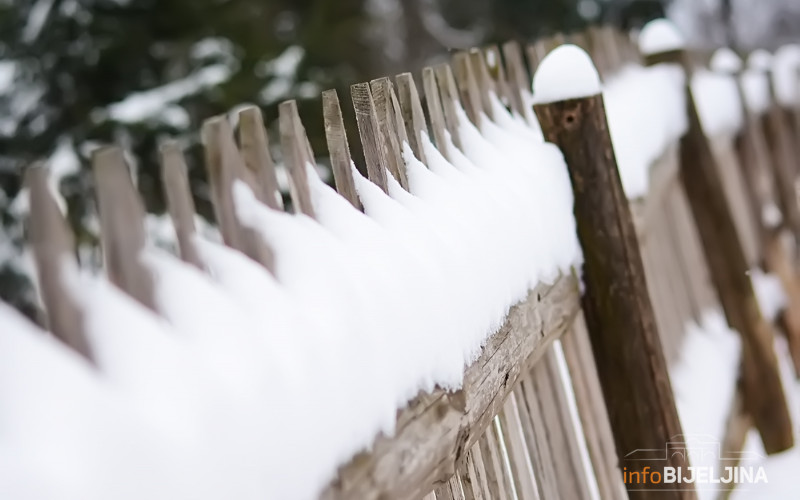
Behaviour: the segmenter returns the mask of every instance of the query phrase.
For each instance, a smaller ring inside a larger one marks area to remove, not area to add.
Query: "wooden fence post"
[[[775,274],[779,277],[787,298],[787,306],[782,316],[783,327],[786,333],[796,374],[800,375],[800,284],[791,258],[781,238],[782,228],[768,223],[763,215],[766,206],[772,203],[773,191],[764,167],[770,160],[763,131],[747,105],[745,94],[741,79],[741,68],[737,71],[727,68],[718,68],[718,71],[727,73],[735,79],[743,116],[743,128],[736,140],[736,151],[748,194],[752,216],[757,227],[760,250],[760,256],[767,271]],[[737,57],[734,53],[729,57]]]
[[[666,52],[645,55],[647,65],[663,63],[677,64],[683,67],[687,76],[685,88],[688,130],[680,142],[680,169],[681,177],[699,233],[711,274],[729,325],[742,335],[742,376],[747,409],[751,412],[767,453],[776,453],[792,447],[794,442],[791,419],[783,390],[773,343],[774,338],[771,327],[762,315],[748,273],[748,264],[731,215],[719,175],[719,168],[703,130],[691,90],[691,67],[686,50],[674,50]]]
[[[351,168],[352,160],[344,126],[340,104],[336,90],[331,89],[322,92],[322,100],[326,139],[331,159],[332,168],[337,191],[358,210],[363,210],[356,191],[353,175]]]
[[[671,438],[682,433],[645,279],[636,233],[627,199],[623,191],[609,132],[598,75],[587,54],[577,47],[564,45],[543,59],[534,79],[535,111],[540,121],[545,138],[559,147],[564,154],[575,194],[575,212],[578,234],[584,252],[583,277],[585,288],[582,303],[614,434],[618,455],[624,457],[643,449],[664,449]],[[593,80],[590,91],[570,99],[548,102],[545,91],[560,84],[559,57],[565,57],[582,66],[574,69],[581,77]],[[696,495],[692,485],[678,491],[672,484],[666,489],[662,483],[645,490],[641,484],[626,484],[631,499],[695,499]],[[681,468],[689,464],[677,456],[669,456],[661,464]]]
[[[278,210],[283,210],[283,202],[277,180],[275,166],[270,153],[268,136],[265,130],[261,110],[255,106],[249,106],[239,111],[239,139],[242,158],[246,166],[253,174],[257,188],[255,194],[259,200],[271,208]]]

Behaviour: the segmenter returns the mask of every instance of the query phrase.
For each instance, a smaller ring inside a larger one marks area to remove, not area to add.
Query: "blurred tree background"
[[[648,0],[13,0],[0,0],[0,297],[34,317],[36,299],[30,282],[31,260],[23,245],[26,198],[22,184],[22,170],[34,160],[47,159],[68,208],[68,215],[79,242],[78,257],[84,261],[96,258],[97,223],[88,158],[98,144],[114,142],[127,148],[148,211],[161,215],[165,209],[157,162],[158,143],[167,137],[179,140],[188,156],[192,188],[201,214],[211,220],[209,197],[197,132],[204,118],[234,110],[238,104],[253,103],[263,108],[271,138],[276,136],[277,103],[296,98],[316,153],[326,152],[319,95],[325,88],[337,88],[342,101],[349,101],[349,84],[404,71],[416,71],[447,56],[448,51],[514,38],[531,39],[558,31],[570,32],[592,23],[611,23],[631,30],[664,13],[670,1]],[[673,0],[678,14],[691,21],[722,18],[724,0]]]

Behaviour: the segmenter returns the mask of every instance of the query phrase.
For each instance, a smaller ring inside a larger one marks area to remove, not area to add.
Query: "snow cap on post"
[[[775,52],[773,59],[772,71],[773,71],[776,96],[781,105],[788,107],[797,107],[800,103],[800,63],[800,45],[796,44],[789,44],[782,47]]]
[[[723,47],[714,52],[709,62],[709,66],[711,70],[718,73],[731,74],[736,74],[742,71],[743,67],[742,59],[731,48]]]
[[[541,61],[533,79],[534,104],[545,104],[567,100],[594,96],[601,93],[601,85],[599,75],[590,57],[583,49],[571,44],[565,44],[554,49]]]
[[[639,48],[641,53],[645,56],[662,53],[683,50],[685,47],[685,41],[684,37],[674,23],[664,18],[654,20],[645,25],[639,35]]]
[[[747,59],[747,67],[754,70],[762,72],[769,72],[772,68],[773,57],[767,50],[759,49],[752,52]]]

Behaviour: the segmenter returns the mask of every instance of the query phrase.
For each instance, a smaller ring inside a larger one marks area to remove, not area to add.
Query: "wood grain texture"
[[[428,113],[430,119],[434,143],[441,154],[448,160],[451,156],[446,138],[446,133],[447,127],[444,113],[443,104],[440,98],[439,87],[434,69],[431,67],[425,67],[422,74],[423,78],[423,85]]]
[[[515,491],[519,500],[538,500],[539,496],[533,470],[532,458],[529,454],[521,422],[517,399],[513,391],[509,396],[503,409],[498,416],[503,433],[503,438],[509,461]]]
[[[454,54],[452,59],[455,74],[455,78],[459,91],[462,105],[465,109],[468,118],[476,127],[480,127],[480,115],[484,110],[474,69],[468,51],[459,51]]]
[[[456,84],[451,67],[446,63],[435,66],[436,78],[443,108],[446,127],[456,148],[461,148],[461,140],[459,132],[459,123],[456,111],[458,105],[463,104],[459,97],[459,90]]]
[[[70,289],[64,285],[65,266],[78,266],[75,257],[75,244],[74,237],[62,212],[51,190],[49,174],[44,164],[36,164],[27,168],[25,175],[25,184],[29,191],[30,210],[28,224],[28,242],[32,248],[40,296],[47,313],[45,324],[55,337],[88,360],[93,360],[92,351],[84,327],[84,320],[81,307],[73,298]]]
[[[530,97],[530,93],[531,81],[525,69],[521,49],[519,43],[515,41],[510,41],[503,44],[502,49],[508,74],[507,86],[511,109],[521,116],[525,117],[528,112],[527,103],[531,102]]]
[[[396,122],[392,99],[393,91],[391,81],[386,76],[369,82],[375,108],[379,132],[378,136],[379,150],[385,161],[389,171],[392,175],[404,189],[408,190],[408,180],[401,148],[402,144],[400,136],[396,127]]]
[[[423,133],[430,135],[417,88],[411,73],[403,73],[396,76],[399,101],[403,120],[409,143],[416,157],[423,163],[427,164],[425,153],[422,147],[421,137]],[[441,117],[441,109],[439,112]],[[437,103],[440,105],[437,98]]]
[[[582,302],[619,455],[624,456],[637,449],[660,449],[674,436],[682,433],[652,305],[649,299],[639,245],[628,202],[622,187],[609,133],[602,95],[535,106],[545,138],[559,147],[564,155],[575,195],[575,214],[578,233],[585,259],[582,273],[585,290]],[[668,498],[696,499],[695,490],[667,491],[665,487],[642,492],[630,487],[629,494],[632,499]],[[685,466],[685,461],[670,456],[669,466]]]
[[[182,260],[200,269],[204,268],[193,239],[196,232],[195,223],[195,207],[190,188],[186,163],[182,152],[176,142],[171,141],[162,145],[159,150],[161,166],[161,175],[167,202],[167,206],[176,234],[180,255]]]
[[[617,454],[614,445],[614,440],[591,349],[591,345],[582,315],[578,316],[572,329],[560,338],[574,393],[576,405],[588,452],[601,499],[608,500],[626,499],[627,495],[623,482]]]
[[[382,152],[382,141],[380,135],[380,128],[369,84],[364,82],[351,85],[351,96],[356,117],[360,137],[364,153],[368,178],[384,191],[388,193],[386,174],[388,167],[388,160]]]
[[[304,214],[312,218],[315,217],[308,181],[308,174],[306,168],[308,164],[314,165],[314,160],[303,125],[298,114],[296,100],[282,102],[279,106],[279,124],[281,145],[284,155],[284,161],[288,170],[291,187],[291,194],[295,212]]]
[[[493,120],[494,116],[490,96],[490,92],[499,97],[498,90],[494,81],[490,76],[484,52],[479,49],[471,49],[469,52],[469,59],[473,74],[476,89],[478,93],[482,111],[489,119]]]
[[[330,156],[335,185],[338,192],[358,210],[363,210],[355,186],[352,169],[352,160],[343,120],[339,99],[335,88],[322,92],[323,113],[327,145]]]
[[[142,262],[140,257],[146,246],[146,238],[144,226],[145,210],[124,157],[123,152],[120,148],[111,146],[98,149],[92,155],[92,159],[101,228],[101,239],[105,265],[110,281],[146,307],[154,311],[157,311],[153,278],[150,271]]]
[[[321,496],[326,499],[360,499],[367,500],[383,498],[404,499],[419,498],[432,488],[435,482],[447,479],[457,470],[455,465],[479,439],[493,418],[500,410],[520,374],[525,372],[572,323],[578,307],[577,281],[570,275],[559,279],[552,287],[540,286],[531,292],[526,300],[512,308],[504,326],[488,340],[478,360],[466,370],[463,388],[457,395],[438,390],[431,394],[421,394],[406,408],[399,413],[396,433],[393,438],[378,437],[369,453],[362,453],[341,469],[337,479]]]
[[[271,271],[274,270],[274,258],[272,250],[254,230],[242,225],[237,215],[233,194],[233,186],[236,181],[244,182],[255,191],[254,180],[245,166],[233,139],[233,131],[226,118],[221,116],[206,120],[203,125],[202,136],[205,152],[207,170],[211,188],[213,206],[222,237],[226,245],[238,250]]]
[[[269,150],[269,141],[267,133],[264,127],[263,117],[260,109],[255,106],[249,106],[242,109],[238,114],[239,126],[239,141],[242,157],[245,165],[252,174],[258,187],[255,194],[261,202],[276,210],[283,210],[283,200],[281,196],[276,173],[275,165]]]

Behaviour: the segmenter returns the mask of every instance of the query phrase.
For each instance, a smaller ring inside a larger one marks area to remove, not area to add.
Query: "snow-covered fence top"
[[[31,207],[30,235],[50,336],[0,303],[0,352],[8,353],[0,365],[0,498],[138,499],[420,498],[438,484],[436,498],[458,497],[473,487],[527,498],[535,494],[622,497],[614,447],[586,333],[574,319],[580,307],[575,266],[582,262],[573,213],[573,192],[561,152],[542,138],[521,47],[512,41],[502,47],[456,53],[452,63],[422,70],[422,93],[409,73],[353,85],[350,90],[366,161],[361,171],[354,168],[335,90],[323,93],[325,128],[336,190],[322,181],[294,101],[280,105],[280,149],[290,179],[292,212],[284,210],[260,110],[253,108],[208,120],[201,131],[220,240],[198,234],[182,151],[172,142],[161,147],[164,186],[177,243],[177,255],[153,247],[144,229],[145,215],[121,149],[104,147],[93,154],[105,268],[101,276],[79,266],[63,213],[42,165],[26,172]],[[627,197],[643,198],[652,168],[686,130],[684,73],[673,67],[642,67],[634,44],[611,29],[592,29],[569,39],[589,49],[602,78],[610,129]],[[734,78],[706,71],[691,76],[706,134],[731,134],[742,127]],[[532,70],[558,39],[525,47]],[[590,88],[572,89],[571,98],[601,90],[593,75]],[[559,88],[535,89],[540,103]]]

